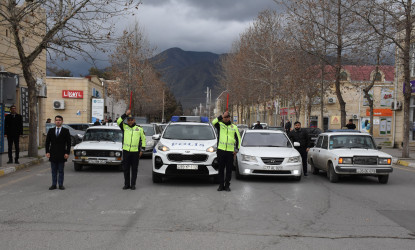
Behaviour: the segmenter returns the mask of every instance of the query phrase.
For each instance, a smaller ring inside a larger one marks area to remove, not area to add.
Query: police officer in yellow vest
[[[218,133],[218,145],[217,154],[219,166],[219,178],[220,184],[217,190],[220,191],[224,190],[230,192],[230,182],[232,174],[233,162],[235,156],[240,146],[241,138],[238,129],[236,125],[232,124],[229,112],[227,111],[220,116],[212,121],[212,125],[217,129]],[[224,173],[226,168],[226,178]]]
[[[127,110],[125,114],[120,117],[117,121],[117,123],[123,132],[123,166],[125,183],[123,188],[124,190],[128,189],[135,190],[136,188],[136,183],[139,160],[142,154],[141,148],[146,146],[146,140],[144,132],[141,127],[136,125],[134,117],[131,116],[131,110]],[[123,122],[126,117],[127,119],[127,125]],[[131,172],[131,182],[130,179],[130,170]]]

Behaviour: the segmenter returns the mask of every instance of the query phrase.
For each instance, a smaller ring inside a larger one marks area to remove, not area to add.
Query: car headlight
[[[82,134],[77,134],[77,136],[81,139],[85,136]]]
[[[115,152],[115,156],[118,157],[122,156],[121,155],[121,152]]]
[[[286,163],[297,163],[301,161],[301,157],[300,156],[296,156],[294,157],[290,157],[288,158],[288,162]]]
[[[81,154],[81,151],[75,151],[75,155],[78,156],[82,155]]]
[[[110,157],[114,157],[115,154],[112,150],[109,154]]]
[[[161,143],[158,147],[158,150],[165,151],[169,151],[170,149],[166,146],[162,144]]]
[[[213,153],[214,152],[216,152],[216,147],[210,147],[205,151]]]
[[[378,158],[378,164],[381,165],[391,165],[391,158]]]
[[[352,164],[352,158],[350,157],[339,157],[338,163],[341,164]]]
[[[257,162],[257,160],[255,156],[246,155],[242,154],[242,161],[251,162]]]
[[[86,151],[83,151],[81,152],[82,156],[86,156]]]

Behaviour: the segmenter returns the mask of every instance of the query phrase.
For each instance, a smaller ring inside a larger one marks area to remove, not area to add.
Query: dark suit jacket
[[[56,136],[56,127],[54,128],[49,129],[46,139],[45,147],[46,151],[46,153],[50,153],[50,156],[49,161],[58,162],[63,162],[67,161],[64,157],[65,154],[70,154],[71,146],[71,139],[69,130],[67,128],[61,127],[61,132],[60,130],[59,136]]]
[[[10,114],[5,117],[5,127],[4,134],[10,137],[23,135],[23,123],[22,116],[19,114],[15,114],[13,118],[13,116],[14,115]]]

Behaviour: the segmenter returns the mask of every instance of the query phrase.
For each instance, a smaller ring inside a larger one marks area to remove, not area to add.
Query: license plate
[[[198,170],[198,165],[177,165],[177,169],[184,170]]]
[[[359,173],[376,173],[376,169],[369,169],[365,168],[363,169],[356,169],[356,172]]]
[[[88,163],[95,164],[105,164],[106,162],[106,160],[89,160]]]
[[[282,170],[282,166],[264,166],[264,170]]]

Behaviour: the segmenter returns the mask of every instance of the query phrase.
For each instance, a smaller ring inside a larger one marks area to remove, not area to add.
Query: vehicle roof
[[[277,133],[284,134],[284,132],[283,131],[275,130],[259,129],[256,129],[252,130],[246,130],[245,133],[265,133],[263,132],[268,133]]]
[[[327,135],[331,136],[336,135],[354,135],[366,136],[370,135],[369,136],[371,135],[368,133],[352,132],[324,132],[319,135]]]
[[[119,126],[108,126],[102,125],[100,126],[93,126],[88,128],[87,130],[102,129],[112,129],[121,130]]]

